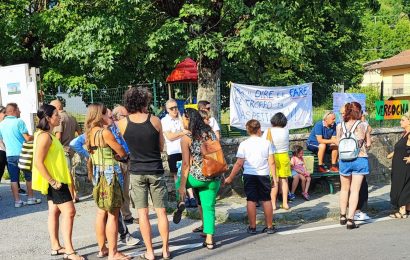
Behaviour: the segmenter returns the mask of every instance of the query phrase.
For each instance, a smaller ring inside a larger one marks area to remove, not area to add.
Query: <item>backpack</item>
[[[33,141],[25,141],[23,144],[21,152],[19,158],[18,162],[18,166],[21,170],[30,171],[32,170],[33,158]]]
[[[358,141],[355,135],[354,134],[355,128],[359,125],[361,121],[357,120],[353,125],[349,131],[348,132],[344,121],[343,123],[342,121],[341,125],[343,133],[341,140],[339,141],[339,145],[338,149],[339,153],[339,159],[343,161],[350,161],[355,160],[358,156],[360,149]]]
[[[214,178],[219,176],[226,172],[228,169],[227,163],[226,163],[220,142],[217,140],[212,140],[212,137],[207,140],[202,142],[201,147],[202,162],[202,166],[201,170],[203,175],[208,178]]]

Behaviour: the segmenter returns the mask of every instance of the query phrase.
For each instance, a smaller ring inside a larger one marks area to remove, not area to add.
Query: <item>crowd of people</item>
[[[41,203],[41,199],[34,197],[33,189],[46,195],[48,206],[48,227],[52,255],[63,255],[65,259],[85,259],[76,252],[72,240],[72,231],[76,212],[75,205],[79,200],[76,190],[75,174],[71,168],[71,161],[74,151],[87,161],[89,177],[94,186],[93,195],[97,208],[95,222],[96,239],[98,246],[98,256],[110,259],[130,259],[130,257],[118,251],[118,236],[123,243],[133,246],[141,241],[130,234],[126,224],[138,223],[146,249],[140,259],[155,259],[149,215],[149,197],[158,219],[158,228],[162,242],[162,259],[172,258],[169,246],[169,224],[166,210],[168,206],[168,194],[161,153],[166,150],[169,167],[177,192],[177,208],[173,214],[173,222],[179,223],[185,207],[197,207],[203,224],[192,231],[201,233],[204,238],[203,247],[211,250],[215,248],[215,205],[220,185],[230,185],[241,170],[247,202],[246,206],[249,222],[247,233],[256,235],[256,207],[261,203],[265,217],[265,226],[262,231],[272,235],[277,231],[272,217],[279,198],[281,202],[279,207],[288,211],[300,183],[302,199],[310,200],[309,189],[312,177],[305,162],[303,146],[289,147],[289,133],[286,116],[282,113],[275,114],[271,120],[271,126],[262,133],[260,122],[254,119],[247,121],[246,128],[249,138],[240,143],[236,154],[237,160],[224,180],[223,175],[207,177],[202,172],[202,144],[208,140],[217,141],[221,138],[218,123],[210,114],[211,104],[207,101],[198,101],[198,109],[189,108],[179,111],[177,102],[171,98],[165,104],[167,114],[161,119],[149,112],[149,106],[152,96],[147,88],[131,87],[124,95],[123,106],[116,106],[112,111],[103,104],[96,103],[88,105],[84,134],[78,125],[77,121],[64,110],[61,102],[57,100],[39,107],[37,129],[33,136],[29,135],[17,104],[12,103],[0,108],[0,172],[2,176],[7,164],[15,208]],[[320,121],[315,124],[306,144],[307,149],[318,155],[318,172],[338,172],[340,176],[340,224],[352,229],[359,227],[355,222],[370,219],[363,211],[368,195],[366,176],[370,173],[367,150],[371,147],[371,128],[359,103],[353,101],[343,106],[340,112],[342,121],[337,124],[335,112],[327,112]],[[393,218],[407,218],[410,208],[410,111],[401,118],[401,126],[405,131],[388,157],[393,159],[392,168],[391,202],[398,210],[389,216]],[[22,200],[20,196],[23,192],[19,186],[20,170],[18,163],[24,143],[33,142],[33,160],[32,171],[23,171],[27,189],[27,201]],[[326,154],[331,158],[329,168],[325,164]],[[133,218],[130,205],[137,209]],[[63,237],[63,247],[59,239],[60,230]]]

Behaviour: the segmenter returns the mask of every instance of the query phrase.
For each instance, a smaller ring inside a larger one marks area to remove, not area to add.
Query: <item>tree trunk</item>
[[[218,122],[219,119],[219,115],[218,111],[219,107],[217,105],[217,85],[221,78],[221,63],[220,59],[216,60],[211,60],[204,58],[198,62],[198,84],[197,101],[204,100],[208,100],[211,104],[211,114],[215,117]]]

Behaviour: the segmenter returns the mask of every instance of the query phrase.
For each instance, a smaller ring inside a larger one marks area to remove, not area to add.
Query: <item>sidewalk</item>
[[[289,204],[291,208],[290,210],[278,209],[276,211],[274,217],[277,223],[282,224],[293,224],[307,222],[313,222],[330,218],[335,218],[339,217],[339,192],[332,194],[312,194],[310,202],[303,200],[299,194],[297,198]],[[237,222],[247,222],[246,203],[246,198],[232,197],[217,200],[216,211],[216,217],[218,222],[220,223],[232,221]],[[390,185],[384,185],[382,186],[369,186],[369,198],[366,212],[372,217],[376,216],[377,214],[391,209],[389,193],[390,191]],[[262,207],[259,207],[257,216],[258,222],[264,222]],[[188,215],[188,216],[196,218],[195,210],[190,209]],[[281,203],[277,203],[278,208],[280,204]]]

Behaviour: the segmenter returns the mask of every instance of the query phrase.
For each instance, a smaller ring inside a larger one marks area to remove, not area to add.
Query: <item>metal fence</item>
[[[45,96],[45,103],[57,98],[61,99],[65,105],[65,110],[77,118],[78,122],[82,125],[85,120],[86,108],[88,103],[100,102],[111,108],[118,104],[123,104],[123,95],[129,86],[115,88],[96,90],[85,92],[80,96],[71,96],[65,93],[61,93],[51,96],[52,95]],[[191,103],[196,103],[196,95],[197,85],[192,83],[180,83],[169,86],[166,83],[153,81],[155,82],[140,83],[132,86],[141,86],[148,87],[152,93],[153,97],[152,104],[152,112],[158,113],[164,105],[169,96],[177,100],[178,106],[183,107],[184,104]],[[222,136],[226,137],[245,136],[246,132],[242,130],[229,126],[229,97],[230,89],[227,84],[221,84],[219,92],[218,107]],[[399,125],[399,120],[376,121],[374,111],[367,118],[371,126],[376,127],[390,127]],[[313,121],[316,122],[322,119],[323,114],[327,111],[332,110],[332,107],[322,106],[313,108]],[[307,128],[291,130],[290,133],[306,133],[310,132],[312,127]]]

